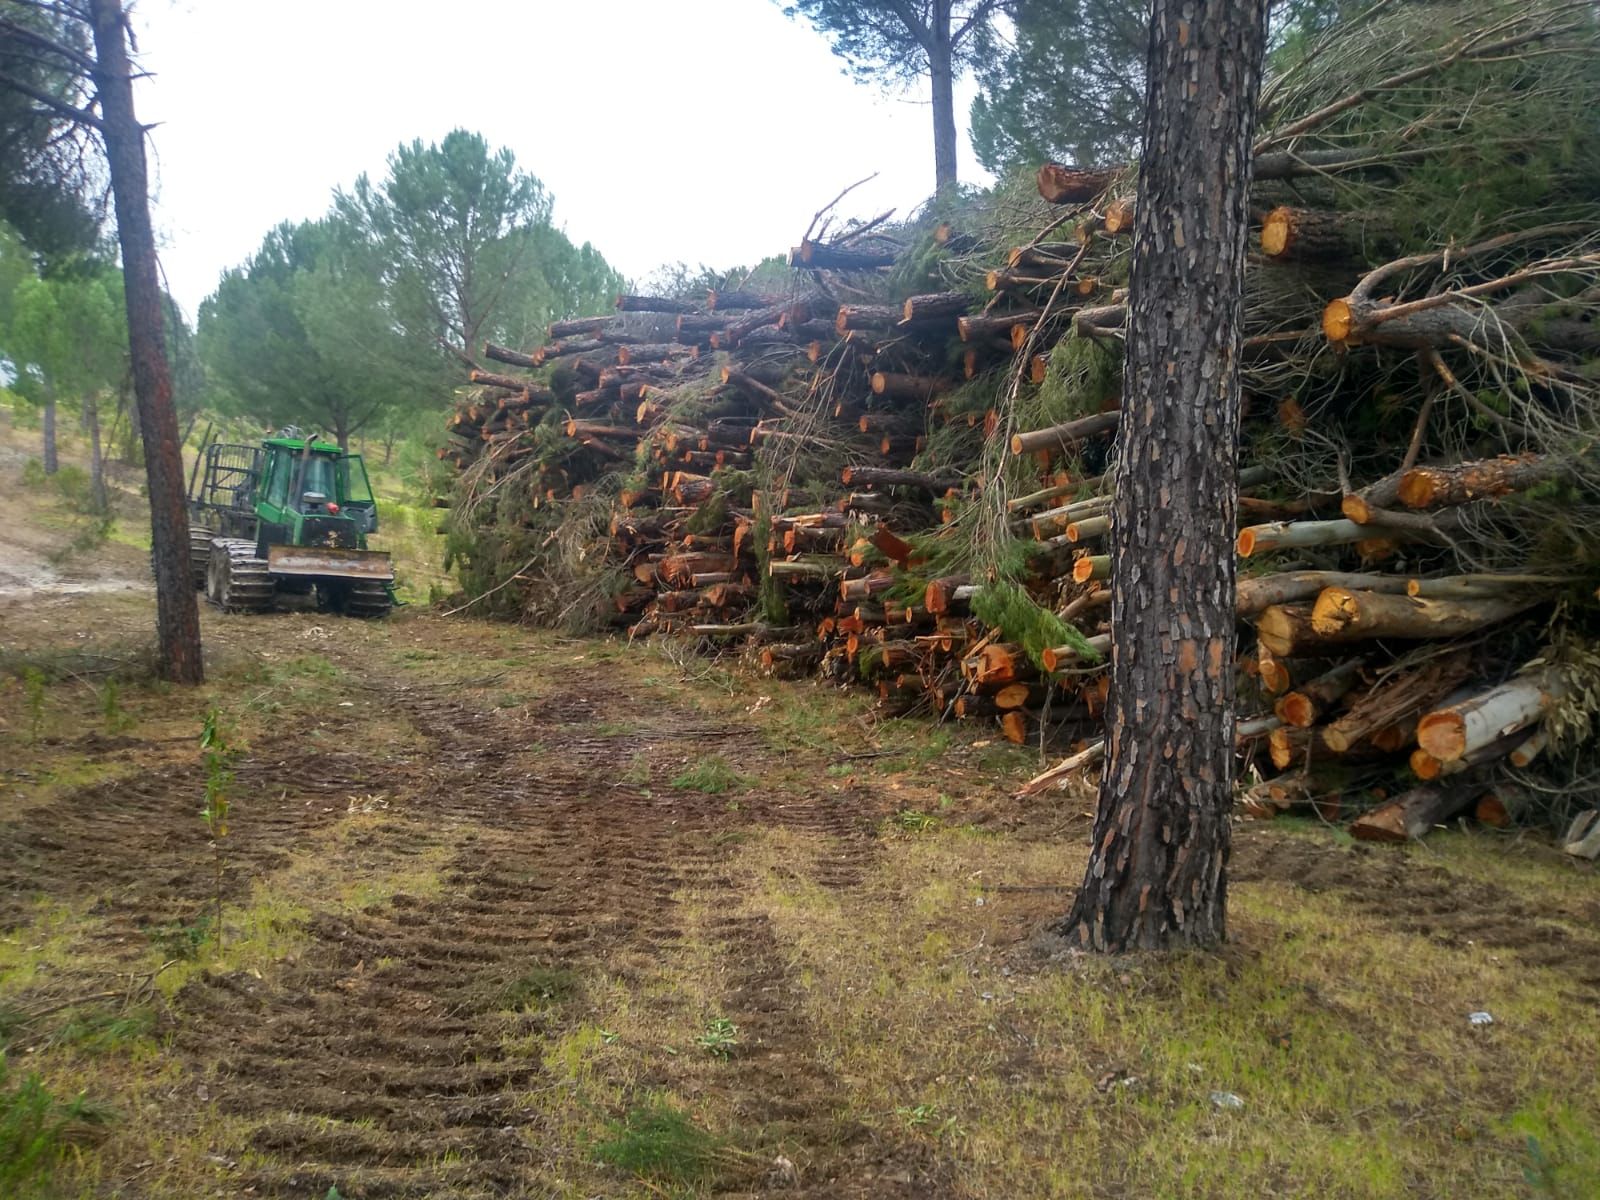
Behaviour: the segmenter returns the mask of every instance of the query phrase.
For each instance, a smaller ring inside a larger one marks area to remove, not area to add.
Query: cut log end
[[[1280,257],[1288,250],[1292,228],[1291,210],[1283,205],[1269,212],[1264,220],[1261,233],[1261,246],[1263,254],[1269,257]]]
[[[1332,342],[1340,344],[1347,342],[1351,337],[1354,321],[1354,311],[1348,299],[1334,299],[1325,307],[1322,320],[1322,326],[1325,337]]]
[[[1447,710],[1427,714],[1418,723],[1417,736],[1420,749],[1440,761],[1452,761],[1463,756],[1467,747],[1466,721],[1460,713]]]

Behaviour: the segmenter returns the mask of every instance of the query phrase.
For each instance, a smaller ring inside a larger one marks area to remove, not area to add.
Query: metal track
[[[199,527],[191,527],[189,531],[189,560],[192,585],[197,591],[206,589],[212,541],[215,533],[211,530]]]
[[[388,614],[393,604],[387,585],[383,582],[368,580],[352,581],[344,595],[342,610],[344,615],[357,618],[381,618]]]
[[[243,539],[212,538],[206,584],[207,600],[227,612],[264,612],[272,607],[275,589],[265,560],[255,556],[255,542]]]

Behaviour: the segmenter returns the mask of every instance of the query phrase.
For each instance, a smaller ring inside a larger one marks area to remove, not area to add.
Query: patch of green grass
[[[937,829],[939,824],[938,818],[912,809],[903,809],[898,811],[890,818],[893,823],[905,832],[922,833]]]
[[[960,1136],[963,1132],[954,1117],[942,1113],[937,1105],[924,1103],[911,1106],[898,1106],[895,1111],[907,1129],[940,1138],[947,1136]]]
[[[83,1094],[64,1101],[50,1091],[37,1074],[30,1074],[13,1083],[5,1058],[0,1054],[0,1196],[21,1197],[29,1193],[73,1147],[94,1139],[110,1115],[87,1100]]]
[[[146,929],[146,934],[164,958],[189,961],[198,959],[203,951],[212,941],[214,932],[213,914],[208,913],[197,916],[193,922],[174,921]]]
[[[1507,1123],[1507,1131],[1523,1140],[1525,1159],[1522,1176],[1534,1195],[1552,1200],[1577,1200],[1600,1193],[1600,1131],[1569,1103],[1550,1096],[1539,1096],[1520,1108]]]
[[[670,786],[678,790],[691,790],[712,795],[721,794],[733,789],[746,786],[750,780],[737,772],[720,756],[711,756],[697,762],[672,780]]]
[[[581,981],[578,975],[569,969],[537,966],[526,971],[502,987],[497,994],[498,1006],[516,1011],[537,1011],[558,1005],[576,996],[581,991]]]
[[[98,1008],[74,1011],[50,1039],[55,1044],[72,1047],[90,1054],[105,1054],[123,1051],[148,1038],[155,1028],[155,1012],[147,1006],[137,1006],[124,1010],[113,1010]]]
[[[877,746],[885,753],[870,762],[873,769],[881,773],[899,773],[925,768],[945,755],[952,745],[952,737],[949,732],[919,718],[890,718],[879,723],[875,730]]]
[[[642,1177],[684,1185],[709,1186],[726,1180],[731,1171],[748,1165],[748,1157],[727,1141],[696,1125],[689,1116],[663,1101],[631,1109],[623,1119],[606,1123],[606,1137],[592,1146],[592,1155],[598,1161]]]

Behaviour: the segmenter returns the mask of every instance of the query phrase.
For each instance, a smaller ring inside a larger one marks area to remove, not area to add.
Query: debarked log
[[[1424,715],[1418,723],[1417,738],[1419,746],[1441,762],[1450,762],[1508,733],[1526,728],[1542,718],[1566,693],[1562,674],[1554,668],[1547,667],[1520,675],[1465,699]]]

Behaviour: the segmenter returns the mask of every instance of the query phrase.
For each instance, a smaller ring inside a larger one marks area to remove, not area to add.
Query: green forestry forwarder
[[[389,553],[367,549],[367,537],[377,530],[377,507],[361,457],[290,427],[256,445],[209,443],[191,473],[189,491],[190,560],[193,583],[214,604],[227,611],[264,612],[275,607],[280,597],[314,598],[317,609],[357,617],[382,617],[392,608],[394,571]]]

